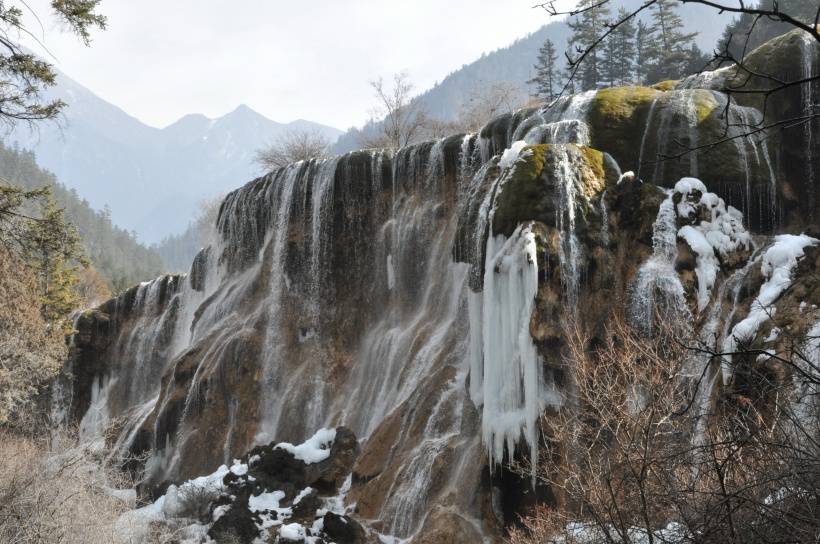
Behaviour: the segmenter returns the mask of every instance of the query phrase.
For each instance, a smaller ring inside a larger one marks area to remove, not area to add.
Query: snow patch
[[[510,147],[504,151],[498,164],[499,167],[503,170],[513,165],[517,160],[522,150],[527,146],[527,142],[523,140],[519,140],[512,143]]]
[[[773,305],[785,290],[791,285],[792,273],[800,258],[804,257],[804,248],[816,244],[820,241],[806,235],[787,235],[776,235],[773,245],[764,253],[761,264],[761,272],[766,281],[761,286],[758,295],[751,305],[749,315],[737,324],[725,340],[723,349],[724,353],[733,353],[740,344],[748,344],[753,340],[762,324],[768,321],[775,311]],[[731,355],[727,355],[723,363],[723,380],[726,385],[731,377]]]
[[[328,458],[330,454],[330,450],[336,435],[336,430],[323,428],[318,431],[310,438],[303,443],[297,446],[285,442],[277,444],[274,448],[283,449],[293,454],[295,458],[309,464],[313,464],[323,461]]]

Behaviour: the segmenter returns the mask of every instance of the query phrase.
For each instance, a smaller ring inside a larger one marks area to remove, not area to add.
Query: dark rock
[[[365,531],[361,525],[350,517],[327,512],[323,519],[323,532],[328,539],[338,544],[362,544],[366,542],[366,535]]]
[[[296,504],[292,506],[292,515],[291,520],[303,522],[308,522],[307,525],[310,525],[316,516],[316,511],[322,507],[322,500],[318,497],[318,492],[314,489],[307,495],[301,498],[301,500]]]
[[[259,535],[259,530],[256,525],[257,517],[246,508],[233,506],[223,513],[219,518],[212,526],[208,532],[208,536],[215,540],[217,543],[226,542],[239,542],[243,544],[251,544]]]

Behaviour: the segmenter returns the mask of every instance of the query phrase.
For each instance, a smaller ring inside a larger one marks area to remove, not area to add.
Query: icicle
[[[538,285],[538,269],[534,234],[529,227],[519,226],[508,241],[502,235],[488,236],[482,309],[483,387],[482,435],[492,466],[503,461],[505,449],[511,457],[522,434],[529,447],[533,465],[537,462],[538,444],[537,421],[544,407],[544,399],[540,366],[537,353],[530,334],[530,320]]]

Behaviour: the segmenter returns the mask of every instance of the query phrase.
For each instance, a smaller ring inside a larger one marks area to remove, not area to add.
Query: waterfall
[[[808,82],[800,86],[801,92],[802,110],[801,114],[808,118],[803,124],[803,130],[806,153],[806,184],[811,194],[806,195],[813,208],[815,201],[815,158],[813,140],[813,127],[814,119],[810,117],[815,113],[815,109],[813,93],[814,87],[813,82]],[[808,34],[802,34],[802,78],[807,79],[814,77],[814,67],[817,62],[817,45],[814,39]]]
[[[538,267],[534,235],[528,226],[519,226],[508,240],[502,235],[488,237],[487,243],[482,310],[483,391],[482,434],[492,466],[503,461],[505,448],[511,458],[522,432],[534,464],[537,460],[538,444],[537,420],[544,407],[543,382],[539,361],[530,333],[530,320],[538,285]]]
[[[652,255],[645,263],[625,263],[624,232],[646,232],[650,220],[642,214],[652,187],[621,184],[590,200],[576,157],[566,146],[550,146],[545,175],[544,225],[525,222],[500,234],[492,232],[496,197],[510,179],[528,143],[590,143],[591,135],[586,119],[597,92],[591,91],[559,100],[536,112],[522,111],[496,119],[479,132],[413,145],[397,151],[361,151],[330,159],[305,161],[279,169],[230,193],[223,202],[210,245],[198,255],[188,276],[165,276],[133,288],[98,310],[106,325],[105,347],[85,346],[94,374],[80,393],[55,384],[55,420],[64,419],[76,395],[84,440],[97,441],[117,420],[116,452],[147,454],[148,487],[211,469],[268,440],[301,442],[319,428],[343,425],[353,430],[379,470],[354,482],[354,490],[379,488],[378,508],[366,521],[400,539],[413,538],[431,509],[447,502],[477,473],[524,453],[537,462],[540,417],[547,406],[561,406],[561,397],[545,372],[553,332],[531,327],[537,296],[547,294],[560,277],[561,318],[585,317],[594,295],[581,288],[583,274],[597,275],[584,284],[595,291],[622,272],[637,275],[628,288],[630,322],[645,334],[656,334],[659,322],[693,321],[676,265],[679,232],[697,255],[699,339],[711,346],[730,344],[758,324],[759,308],[770,308],[774,290],[783,290],[797,254],[783,248],[754,258],[722,283],[721,266],[736,268],[747,253],[732,253],[730,265],[716,247],[726,239],[737,245],[739,213],[709,192],[701,202],[676,201],[669,190],[652,224]],[[667,139],[703,144],[698,124],[698,99],[707,95],[719,102],[727,97],[702,90],[675,90],[653,99],[640,141],[640,156],[668,152]],[[762,178],[773,196],[775,177],[765,139],[740,138],[726,148],[748,209]],[[720,362],[697,359],[687,371],[705,379],[698,393],[696,441],[702,435]],[[766,283],[748,317],[731,328],[730,324],[743,299],[741,285],[756,263],[764,263]],[[759,112],[729,103],[730,123],[741,126],[760,122]],[[692,156],[682,166],[706,175],[710,164],[706,153]],[[556,247],[558,275],[543,257],[545,248]],[[673,167],[656,163],[652,177],[659,184]],[[589,232],[585,212],[601,218],[600,232]],[[482,514],[473,503],[458,506],[478,520]],[[619,170],[611,157],[604,155],[606,175]],[[703,221],[678,229],[691,212]],[[735,302],[725,320],[721,299]]]
[[[656,318],[662,322],[673,323],[681,316],[688,316],[689,312],[686,303],[684,290],[674,266],[677,255],[677,231],[675,209],[671,190],[667,197],[660,205],[657,217],[653,225],[653,255],[639,268],[635,282],[631,290],[630,313],[632,324],[648,335],[654,334]]]
[[[548,143],[552,144],[571,143],[582,145],[590,145],[590,131],[586,120],[588,111],[598,91],[586,91],[581,93],[565,97],[547,105],[519,126],[513,135],[511,141],[523,140],[530,144]]]
[[[571,168],[566,149],[560,149],[560,154],[556,164],[555,178],[558,184],[557,191],[557,226],[560,236],[560,244],[561,250],[559,256],[561,271],[561,278],[564,286],[566,300],[571,312],[576,312],[580,283],[580,272],[579,265],[581,249],[576,233],[576,204],[578,197],[574,173]]]

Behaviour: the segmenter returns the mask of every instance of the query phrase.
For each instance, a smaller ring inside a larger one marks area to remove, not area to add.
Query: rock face
[[[527,484],[502,466],[506,459],[538,454],[539,420],[560,409],[569,388],[563,369],[566,320],[574,320],[594,340],[617,312],[651,334],[659,308],[685,317],[698,332],[708,325],[720,333],[715,345],[757,325],[743,340],[767,348],[768,323],[755,314],[758,295],[777,283],[777,297],[769,302],[801,335],[817,321],[820,291],[809,273],[818,256],[812,237],[769,238],[749,234],[780,232],[817,223],[797,211],[815,206],[799,196],[815,182],[791,168],[795,151],[757,138],[740,138],[672,160],[655,160],[713,140],[724,125],[721,112],[745,121],[763,118],[752,102],[739,106],[711,87],[720,74],[649,88],[608,89],[564,98],[547,110],[525,110],[493,120],[478,134],[455,136],[390,152],[375,150],[290,165],[235,190],[222,202],[213,243],[199,254],[187,276],[167,276],[141,285],[79,317],[70,361],[55,403],[80,424],[83,436],[119,453],[147,457],[144,496],[157,496],[168,487],[244,458],[254,479],[232,472],[224,478],[233,498],[208,520],[212,534],[231,531],[246,540],[262,521],[250,508],[250,497],[279,490],[295,518],[313,523],[318,499],[338,491],[349,477],[348,514],[328,513],[323,520],[325,535],[337,543],[385,535],[424,543],[494,541],[535,501],[560,504],[560,494],[547,488],[524,492]],[[329,460],[305,464],[270,441],[302,442],[324,427],[339,427]],[[713,395],[749,395],[743,368],[756,362],[735,361]],[[800,157],[811,160],[820,142],[812,138]],[[726,369],[708,368],[714,380]]]

